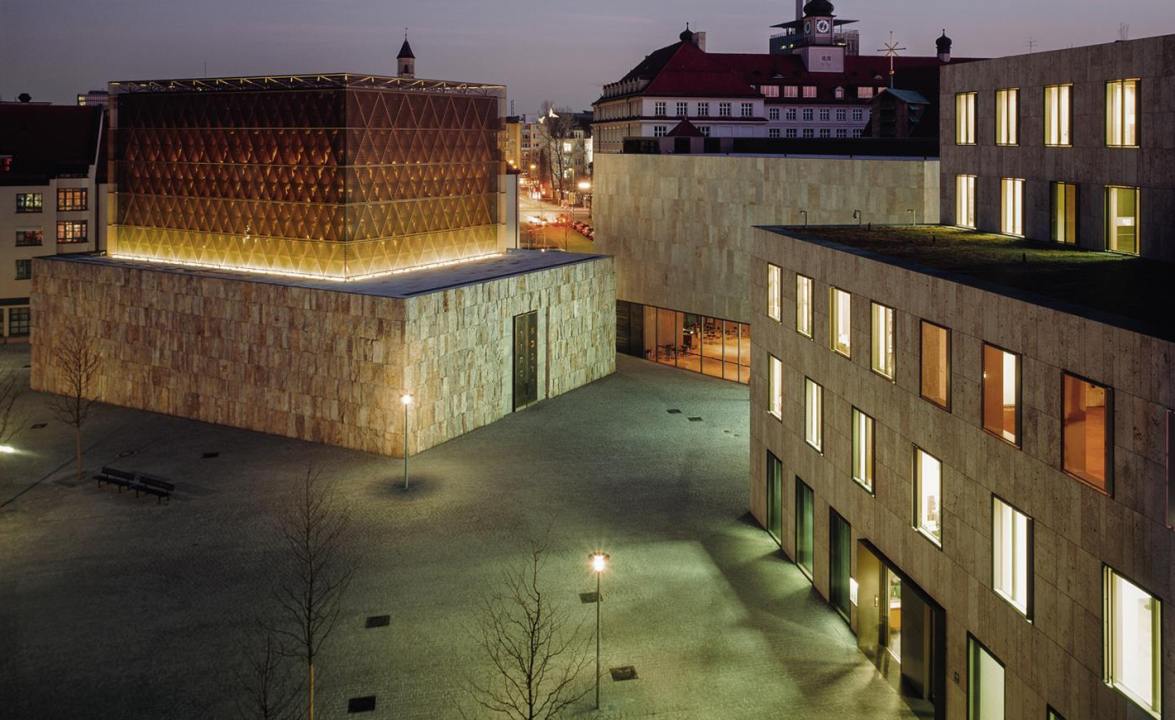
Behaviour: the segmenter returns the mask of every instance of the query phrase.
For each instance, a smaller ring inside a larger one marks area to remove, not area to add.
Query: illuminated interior
[[[1001,145],[1018,145],[1019,89],[1002,89],[996,91],[996,144]]]
[[[749,385],[751,358],[750,325],[712,317],[633,303],[618,303],[630,318],[630,327],[625,328],[631,334],[627,353],[666,365]]]
[[[1139,251],[1138,219],[1139,211],[1139,188],[1110,186],[1106,190],[1107,249],[1111,251],[1137,255]]]
[[[769,398],[770,402],[769,409],[770,414],[778,418],[782,418],[782,399],[783,395],[782,386],[782,362],[777,358],[773,356],[769,356]]]
[[[1109,479],[1108,472],[1110,443],[1109,400],[1109,389],[1065,373],[1063,377],[1062,409],[1063,429],[1063,466],[1065,471],[1086,482],[1103,492],[1109,493]]]
[[[968,719],[973,720],[1005,720],[1005,667],[973,637],[968,637]]]
[[[823,409],[823,390],[821,386],[810,379],[806,377],[805,382],[805,439],[808,444],[818,451],[822,451]]]
[[[989,432],[1013,444],[1018,444],[1020,415],[1019,408],[1020,383],[1019,370],[1019,356],[985,343],[983,347],[983,372],[982,379],[983,427]]]
[[[1077,199],[1078,187],[1075,183],[1053,182],[1051,186],[1051,237],[1053,241],[1065,244],[1075,244],[1077,228]]]
[[[942,469],[941,462],[916,446],[914,467],[915,471],[915,528],[938,545],[942,545]]]
[[[851,357],[851,295],[847,292],[834,287],[830,289],[830,344],[832,350],[846,357]]]
[[[1030,518],[998,498],[993,498],[993,579],[994,589],[1021,613],[1027,616],[1029,612],[1029,599],[1031,576],[1030,556],[1032,523]]]
[[[975,175],[957,175],[956,180],[956,225],[968,228],[975,228]]]
[[[1157,719],[1162,716],[1161,693],[1162,682],[1161,663],[1161,601],[1110,568],[1105,567],[1106,621],[1104,631],[1106,654],[1107,681],[1141,706]]]
[[[1045,116],[1044,120],[1045,144],[1049,146],[1071,146],[1071,85],[1054,85],[1045,87],[1044,91],[1045,103]]]
[[[950,401],[950,338],[948,329],[926,321],[921,321],[921,396],[942,408],[949,409]]]
[[[812,278],[797,274],[797,283],[796,292],[797,296],[796,309],[796,328],[798,332],[810,338],[813,331],[813,307],[812,303],[814,282]]]
[[[872,328],[871,326],[871,356],[872,370],[893,381],[895,374],[894,309],[877,303],[871,303]]]
[[[1138,79],[1127,79],[1106,83],[1106,145],[1117,147],[1136,147],[1138,143],[1137,123],[1138,115]]]
[[[1023,207],[1024,179],[1001,178],[1001,233],[1018,236],[1023,236]]]
[[[770,318],[776,321],[780,321],[781,317],[781,270],[777,265],[768,264],[768,277],[767,290],[768,294],[767,313]]]

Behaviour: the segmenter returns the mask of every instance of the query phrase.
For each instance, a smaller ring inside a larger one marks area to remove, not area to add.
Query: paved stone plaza
[[[527,538],[550,528],[549,583],[571,613],[592,628],[595,606],[581,603],[577,593],[594,590],[586,555],[597,546],[611,553],[613,566],[604,578],[604,667],[635,665],[639,680],[603,683],[602,712],[592,711],[590,695],[571,715],[608,718],[835,718],[843,720],[911,717],[895,693],[856,649],[852,634],[747,514],[748,388],[620,356],[614,375],[413,457],[411,491],[398,490],[401,463],[378,456],[114,407],[102,407],[86,434],[88,468],[109,464],[168,477],[179,486],[170,506],[71,478],[73,436],[45,409],[45,395],[24,398],[25,425],[49,423],[18,438],[19,455],[0,456],[0,702],[4,718],[233,718],[233,689],[242,660],[241,635],[272,609],[270,569],[279,551],[271,513],[310,462],[333,479],[353,511],[359,571],[344,601],[343,616],[319,663],[320,718],[344,717],[350,697],[376,695],[374,718],[453,718],[468,701],[460,688],[471,664],[478,661],[470,634],[479,599],[494,587],[503,569],[522,562]],[[0,363],[20,367],[28,361],[27,348],[0,348]],[[365,630],[367,616],[391,614],[390,626]]]

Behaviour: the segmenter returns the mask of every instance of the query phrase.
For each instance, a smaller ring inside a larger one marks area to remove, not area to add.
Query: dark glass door
[[[782,535],[782,462],[769,451],[767,457],[766,500],[767,504],[766,515],[768,532],[777,543],[781,543]]]
[[[538,368],[537,325],[537,311],[514,316],[514,331],[513,408],[517,410],[537,400]]]
[[[796,482],[796,563],[811,580],[813,571],[813,490],[797,477]]]
[[[848,621],[850,616],[851,525],[833,509],[830,509],[830,597],[833,607]]]

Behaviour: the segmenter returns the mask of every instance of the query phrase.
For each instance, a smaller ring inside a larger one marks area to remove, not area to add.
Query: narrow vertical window
[[[975,175],[957,175],[956,180],[956,225],[968,228],[975,228]]]
[[[846,357],[851,357],[851,297],[848,292],[835,288],[830,288],[830,346],[833,351]]]
[[[1051,237],[1054,242],[1066,244],[1075,244],[1077,229],[1077,197],[1078,187],[1075,183],[1053,182],[1050,189],[1051,209],[1050,217],[1051,225]]]
[[[1169,410],[1167,414],[1166,433],[1166,463],[1167,485],[1167,525],[1175,529],[1175,411]]]
[[[1121,692],[1156,718],[1162,717],[1161,694],[1162,681],[1161,660],[1161,601],[1157,598],[1106,566],[1104,570],[1104,641],[1106,682]]]
[[[875,423],[873,418],[853,407],[852,412],[852,479],[872,494],[874,490],[875,446],[874,433]]]
[[[767,313],[770,318],[776,321],[781,321],[781,269],[777,266],[773,264],[768,264],[767,292],[768,296],[767,301]]]
[[[1032,559],[1032,519],[993,495],[993,589],[1026,617],[1031,618]]]
[[[801,275],[797,275],[796,299],[796,331],[805,336],[811,338],[813,330],[813,307],[812,303],[814,291],[814,279]]]
[[[1134,187],[1121,187],[1111,186],[1106,188],[1106,246],[1109,251],[1138,255],[1139,251],[1139,189]]]
[[[821,386],[810,379],[805,377],[805,441],[816,450],[822,452],[822,442],[823,390]]]
[[[1020,356],[984,342],[982,364],[982,416],[984,429],[1002,439],[1019,446],[1020,408]]]
[[[782,362],[776,357],[769,355],[769,413],[778,419],[782,419],[783,392],[782,389]]]
[[[956,93],[956,145],[970,145],[975,144],[975,119],[976,93],[972,92]]]
[[[1064,372],[1062,390],[1062,416],[1063,422],[1062,443],[1063,467],[1064,471],[1105,493],[1110,494],[1110,469],[1112,465],[1112,394],[1110,389]]]
[[[968,720],[1005,720],[1005,672],[1003,664],[972,636],[968,634]]]
[[[1138,147],[1138,79],[1127,79],[1108,82],[1106,86],[1106,145],[1113,147]]]
[[[996,91],[996,144],[1001,145],[1018,145],[1018,120],[1019,116],[1018,89],[1002,89]]]
[[[1071,146],[1070,130],[1071,120],[1071,85],[1054,85],[1045,87],[1044,96],[1045,101],[1044,118],[1045,144],[1049,146]]]
[[[914,528],[941,548],[942,545],[942,466],[939,460],[915,446],[914,453]]]
[[[921,321],[921,386],[920,391],[923,398],[946,410],[950,410],[950,332],[947,328],[936,325],[927,321]]]
[[[878,303],[871,303],[872,326],[871,331],[871,366],[874,371],[890,380],[895,379],[895,365],[894,310]]]
[[[1023,196],[1024,180],[1011,178],[1001,178],[1001,233],[1018,236],[1023,236]]]

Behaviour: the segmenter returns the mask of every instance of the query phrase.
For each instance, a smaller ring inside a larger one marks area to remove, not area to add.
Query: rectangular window
[[[813,109],[809,108],[802,109],[802,117],[805,122],[811,122],[814,118],[814,114]]]
[[[764,97],[775,98],[779,97],[779,85],[766,85],[760,87],[760,92]]]
[[[984,342],[983,346],[982,371],[982,416],[984,429],[996,436],[1013,444],[1019,445],[1020,407],[1021,382],[1020,377],[1020,356]]]
[[[38,192],[31,193],[16,193],[16,213],[41,213],[43,210],[43,194]]]
[[[860,99],[869,99],[873,97],[874,93],[873,87],[861,86],[857,88],[857,97]]]
[[[1114,147],[1138,147],[1138,79],[1128,79],[1108,82],[1106,86],[1106,145]]]
[[[17,259],[15,262],[15,280],[27,280],[31,278],[31,259]]]
[[[27,307],[22,307],[18,308],[10,308],[8,312],[8,332],[9,336],[17,336],[21,337],[29,335],[31,310]]]
[[[793,98],[798,97],[798,87],[794,85],[788,85],[784,87],[784,97]]]
[[[831,128],[819,128],[819,138],[831,138]]]
[[[864,113],[863,109],[854,109],[852,115],[854,121],[859,122],[864,121]]]
[[[875,445],[874,434],[875,423],[874,419],[854,407],[852,411],[852,479],[872,494],[874,490],[875,457],[874,450]]]
[[[818,451],[822,452],[822,418],[823,388],[809,378],[805,378],[805,439],[808,444]]]
[[[914,527],[921,533],[938,546],[942,547],[942,466],[939,460],[916,446],[914,446]]]
[[[776,321],[781,321],[781,268],[773,264],[767,264],[767,313],[770,318]]]
[[[779,128],[770,128],[768,131],[768,135],[769,139],[779,139],[781,136]]]
[[[1062,436],[1062,459],[1064,471],[1105,493],[1111,494],[1110,469],[1112,465],[1112,392],[1110,388],[1088,381],[1068,373],[1063,373],[1062,400],[1063,431]]]
[[[1139,251],[1139,200],[1140,192],[1138,188],[1110,186],[1106,188],[1106,246],[1109,251],[1138,255]]]
[[[805,98],[813,98],[817,97],[817,87],[814,85],[803,85],[802,96]]]
[[[924,320],[921,323],[921,396],[936,405],[949,411],[950,407],[950,331],[946,328]]]
[[[769,354],[769,413],[777,419],[782,419],[783,390],[782,387],[782,362],[777,358]]]
[[[662,137],[666,136],[667,132],[667,126],[663,125],[655,125],[653,129],[653,133],[654,137]]]
[[[793,139],[797,138],[797,128],[787,128],[785,131],[785,137]]]
[[[993,495],[993,589],[1027,618],[1031,619],[1031,607],[1033,572],[1032,540],[1033,524],[1032,519]]]
[[[785,119],[789,121],[795,121],[797,118],[797,112],[795,108],[788,108],[785,112]]]
[[[845,128],[837,128],[835,132],[835,137],[839,139],[846,139],[848,136],[848,130]]]
[[[57,191],[57,209],[60,212],[73,211],[83,211],[87,209],[87,188],[59,188]]]
[[[778,107],[773,107],[768,110],[768,116],[770,121],[778,121],[780,118],[780,111]]]
[[[996,144],[1001,145],[1018,145],[1018,122],[1019,116],[1018,89],[1002,89],[996,91]]]
[[[740,110],[741,117],[748,118],[753,116],[753,103],[741,103]]]
[[[1161,661],[1161,603],[1159,599],[1106,566],[1104,570],[1104,654],[1105,680],[1156,718],[1162,717],[1161,695],[1162,681]]]
[[[709,115],[710,106],[708,102],[698,102],[697,105],[697,115],[701,117],[708,117]]]
[[[43,231],[39,229],[33,230],[17,230],[15,244],[17,247],[40,246],[43,244]]]
[[[813,307],[814,279],[796,274],[796,331],[809,338],[813,338],[813,321],[814,311]]]
[[[658,117],[664,117],[666,114],[666,102],[662,101],[657,101],[654,105],[654,115]]]
[[[968,720],[1005,720],[1005,670],[1003,664],[972,636],[968,633]]]
[[[895,379],[895,343],[894,310],[878,303],[871,303],[872,326],[871,331],[871,366],[874,371],[890,380]]]
[[[836,120],[839,122],[843,122],[847,120],[847,111],[842,108],[836,110]]]
[[[975,119],[976,93],[972,92],[956,93],[955,99],[956,125],[956,145],[975,145]]]
[[[824,108],[820,108],[818,114],[819,120],[822,122],[829,122],[831,119],[831,113],[830,109]]]
[[[67,221],[59,220],[57,223],[57,244],[65,244],[84,243],[88,241],[87,232],[87,221]]]
[[[1054,85],[1045,87],[1044,91],[1045,107],[1044,127],[1045,133],[1045,144],[1049,146],[1071,146],[1070,128],[1071,122],[1071,85]]]
[[[719,117],[730,117],[732,107],[730,102],[719,102]]]
[[[852,138],[858,138],[862,137],[863,133],[863,128],[854,128],[852,131]]]
[[[1023,236],[1023,193],[1024,183],[1023,179],[1001,178],[1001,232],[1008,235]]]
[[[975,175],[957,175],[956,180],[956,225],[967,228],[975,228]]]
[[[851,357],[851,295],[847,292],[834,287],[830,291],[829,317],[830,321],[830,347],[833,351],[846,357]]]
[[[677,117],[686,117],[688,114],[688,106],[687,102],[678,101],[675,108]]]
[[[1077,197],[1078,187],[1075,183],[1057,182],[1052,182],[1050,191],[1051,207],[1050,217],[1051,223],[1051,237],[1054,242],[1066,244],[1075,244],[1077,232]]]

